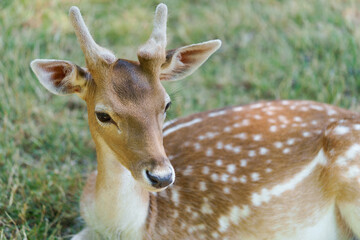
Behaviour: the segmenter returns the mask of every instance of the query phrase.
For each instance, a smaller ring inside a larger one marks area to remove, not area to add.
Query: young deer
[[[49,91],[59,95],[75,93],[87,103],[90,130],[96,145],[98,167],[89,177],[81,199],[81,213],[88,226],[73,238],[76,239],[240,239],[254,240],[269,239],[333,240],[360,237],[360,114],[325,104],[308,101],[283,101],[261,102],[244,106],[233,107],[197,114],[162,125],[171,100],[161,84],[161,80],[177,80],[189,75],[220,47],[221,42],[216,40],[165,51],[167,9],[164,4],[159,4],[155,14],[154,29],[149,40],[138,51],[139,62],[116,58],[111,52],[97,45],[92,38],[77,7],[70,8],[70,18],[85,56],[87,68],[82,68],[68,61],[50,60],[34,60],[30,65],[40,81]]]

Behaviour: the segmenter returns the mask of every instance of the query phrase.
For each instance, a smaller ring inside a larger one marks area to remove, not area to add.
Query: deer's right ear
[[[58,95],[65,95],[75,93],[77,93],[82,99],[86,90],[87,83],[91,78],[91,76],[87,69],[78,66],[68,61],[60,60],[37,59],[32,61],[30,65],[33,71],[36,75],[42,85],[51,92]]]
[[[190,45],[175,49],[167,51],[165,63],[161,66],[160,80],[170,81],[179,80],[186,77],[192,73],[198,68],[221,46],[221,40],[212,40],[206,42],[195,44]]]

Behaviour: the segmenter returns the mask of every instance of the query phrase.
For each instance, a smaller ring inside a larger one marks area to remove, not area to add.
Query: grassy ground
[[[65,239],[80,230],[83,224],[79,218],[78,202],[86,174],[95,167],[95,152],[86,121],[86,106],[75,97],[59,97],[50,94],[40,85],[30,70],[29,63],[33,58],[53,58],[70,60],[80,65],[84,64],[83,56],[67,17],[67,11],[71,5],[78,5],[98,42],[114,51],[119,57],[135,59],[137,47],[144,42],[150,33],[154,9],[158,1],[106,1],[94,0],[88,1],[32,0],[1,0],[0,5],[0,239]],[[198,71],[186,80],[165,85],[174,98],[170,118],[227,105],[243,104],[262,99],[310,99],[334,104],[359,111],[360,89],[360,11],[360,1],[332,0],[311,0],[291,1],[281,0],[175,1],[165,0],[169,8],[168,35],[169,48],[217,38],[223,40],[223,47]]]

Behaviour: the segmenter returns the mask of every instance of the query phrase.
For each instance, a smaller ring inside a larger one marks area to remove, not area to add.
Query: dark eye
[[[170,108],[171,104],[171,102],[168,102],[165,107],[165,112]]]
[[[96,112],[96,116],[100,122],[106,123],[111,121],[111,118],[109,114],[101,112]]]

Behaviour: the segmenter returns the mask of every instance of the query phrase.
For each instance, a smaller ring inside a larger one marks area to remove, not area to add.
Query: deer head
[[[207,58],[221,46],[221,40],[214,40],[166,51],[166,33],[167,7],[163,4],[159,4],[156,9],[153,31],[148,41],[139,48],[137,55],[139,61],[133,61],[122,59],[117,59],[112,52],[98,45],[93,39],[77,7],[70,7],[70,19],[85,57],[86,61],[86,68],[78,66],[69,61],[59,60],[41,60],[37,59],[31,62],[31,67],[41,83],[51,92],[59,95],[76,94],[87,103],[88,119],[91,133],[96,145],[98,154],[106,146],[123,166],[130,171],[135,180],[150,191],[160,191],[174,182],[175,174],[172,166],[164,151],[162,135],[163,124],[167,110],[171,103],[170,98],[160,81],[178,80],[188,76],[207,60]]]

